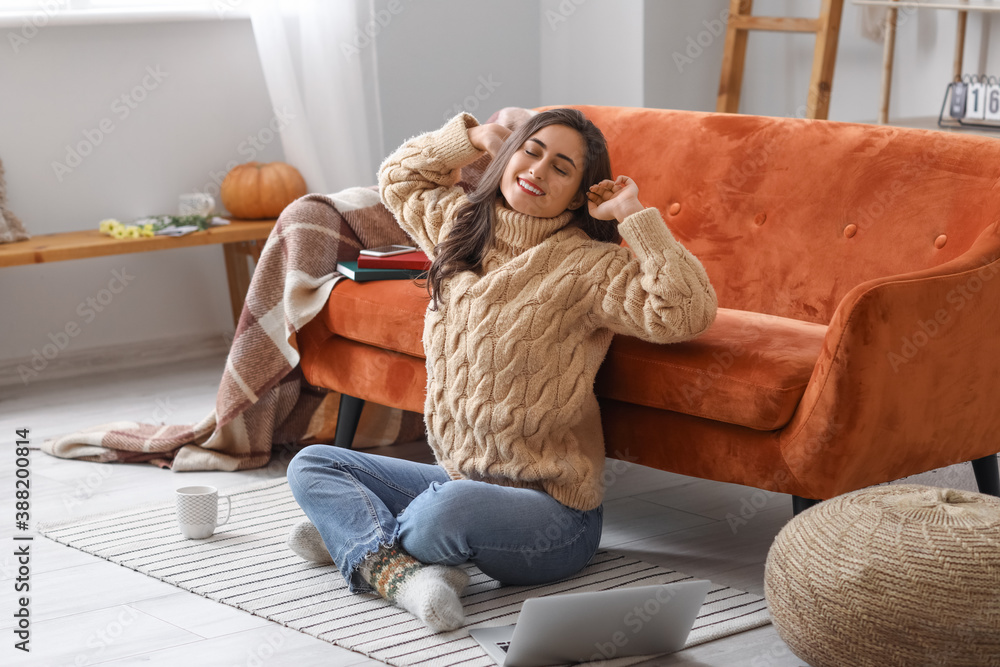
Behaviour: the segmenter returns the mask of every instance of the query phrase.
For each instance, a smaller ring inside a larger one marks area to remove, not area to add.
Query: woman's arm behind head
[[[464,202],[464,192],[458,185],[461,167],[481,156],[483,151],[470,142],[469,129],[478,127],[478,121],[466,112],[453,117],[442,129],[420,135],[406,142],[383,162],[379,170],[379,187],[382,200],[401,226],[431,258],[446,226],[453,221],[456,209]]]

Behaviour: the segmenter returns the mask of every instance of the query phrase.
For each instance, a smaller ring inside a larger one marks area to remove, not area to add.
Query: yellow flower
[[[146,225],[140,229],[140,235],[143,237],[154,237],[155,235],[151,225]]]
[[[120,239],[125,238],[125,231],[124,226],[116,226],[110,231],[110,235],[116,239]]]
[[[130,225],[125,228],[125,236],[128,238],[140,238],[140,231],[138,227],[134,225]]]
[[[104,219],[99,224],[99,232],[106,234],[110,234],[113,229],[117,226],[122,225],[119,221],[115,219]]]

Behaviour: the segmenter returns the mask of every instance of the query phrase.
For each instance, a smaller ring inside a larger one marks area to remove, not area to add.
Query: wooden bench
[[[237,324],[250,281],[250,272],[247,261],[248,256],[256,262],[276,219],[251,221],[232,220],[229,225],[219,226],[177,237],[162,236],[128,239],[117,239],[101,233],[96,229],[83,231],[38,235],[24,241],[0,245],[0,267],[16,266],[61,261],[216,244],[223,245],[234,325]]]

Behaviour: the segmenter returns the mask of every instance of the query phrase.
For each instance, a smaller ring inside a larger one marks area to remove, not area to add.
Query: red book
[[[358,260],[358,268],[405,269],[409,269],[425,271],[429,270],[431,262],[425,253],[421,249],[407,253],[384,257],[377,257],[365,255],[359,255]]]

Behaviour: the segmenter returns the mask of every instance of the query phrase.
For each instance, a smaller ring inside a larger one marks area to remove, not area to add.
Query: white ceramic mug
[[[215,487],[207,486],[191,486],[179,488],[176,492],[177,517],[181,532],[185,537],[193,539],[203,539],[211,536],[217,526],[225,524],[229,520],[231,512],[231,502],[229,497],[224,496],[227,506],[227,512],[224,520],[218,522],[218,510],[219,498],[218,491]]]
[[[187,193],[179,195],[179,214],[183,216],[190,215],[200,215],[207,216],[215,209],[215,201],[211,194],[196,192],[194,193]]]

